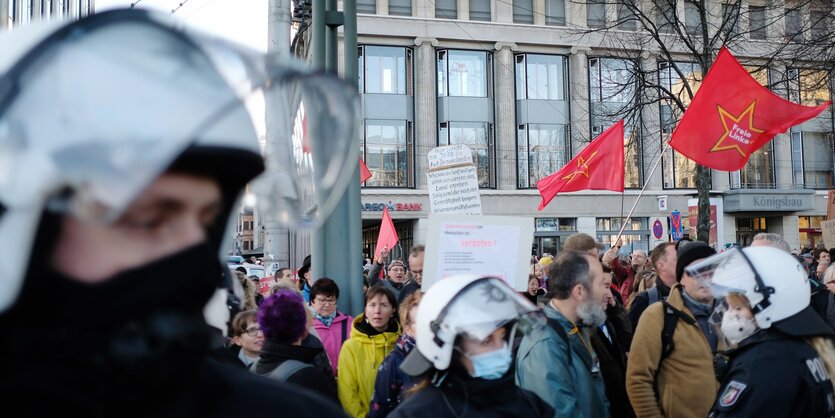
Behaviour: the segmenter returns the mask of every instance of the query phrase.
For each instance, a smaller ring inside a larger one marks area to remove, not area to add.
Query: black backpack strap
[[[660,362],[662,361],[671,354],[675,347],[673,338],[677,324],[679,319],[690,325],[694,325],[698,324],[695,320],[679,310],[674,308],[666,300],[662,301],[664,312],[664,321],[661,338],[662,338],[662,348],[661,357],[659,361],[659,370],[660,368]]]
[[[342,342],[344,343],[347,339],[348,338],[347,331],[347,325],[349,321],[347,319],[342,321],[341,329],[342,335]]]
[[[572,365],[572,352],[571,347],[568,336],[565,331],[561,324],[557,320],[550,318],[546,318],[549,325],[561,338],[565,342],[566,346],[567,357],[569,366],[570,368]]]

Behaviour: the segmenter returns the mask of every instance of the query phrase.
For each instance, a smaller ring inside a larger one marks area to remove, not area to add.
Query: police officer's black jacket
[[[730,370],[720,389],[710,417],[835,417],[835,394],[823,361],[818,354],[804,339],[787,335],[771,327],[745,340],[739,348],[731,352]]]

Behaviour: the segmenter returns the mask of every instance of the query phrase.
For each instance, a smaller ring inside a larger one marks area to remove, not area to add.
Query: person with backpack
[[[681,247],[677,253],[676,276],[678,283],[673,286],[667,299],[649,306],[644,313],[634,334],[626,371],[626,387],[628,396],[637,417],[662,417],[701,418],[707,415],[713,403],[718,385],[714,367],[714,354],[718,347],[719,337],[713,331],[708,322],[715,303],[710,289],[710,282],[685,273],[685,267],[697,261],[716,254],[716,250],[701,242],[692,242]]]
[[[517,353],[516,364],[516,380],[519,387],[534,392],[556,410],[556,417],[565,416],[593,418],[609,417],[609,405],[605,395],[605,384],[601,373],[599,357],[592,347],[590,336],[607,318],[604,308],[606,292],[609,292],[602,267],[598,259],[587,252],[564,251],[547,267],[548,285],[550,299],[543,308],[549,326],[533,330],[522,339]]]
[[[319,278],[310,289],[310,303],[314,320],[313,325],[324,347],[330,361],[334,376],[338,375],[338,367],[339,353],[343,344],[350,336],[353,317],[337,310],[337,306],[340,292],[338,285],[331,278]]]
[[[339,405],[335,381],[331,375],[316,367],[315,362],[324,349],[301,345],[307,334],[308,316],[301,293],[290,290],[281,290],[265,300],[258,312],[257,319],[265,338],[259,360],[250,368],[254,373],[281,382],[286,382],[310,390]]]
[[[787,252],[767,247],[750,247],[741,250],[734,249],[709,258],[688,268],[691,276],[708,276],[717,297],[724,297],[723,302],[712,317],[725,336],[736,348],[730,352],[730,366],[717,397],[710,416],[716,418],[745,417],[835,417],[835,390],[832,379],[835,368],[835,347],[832,340],[835,334],[810,306],[810,291],[805,273],[799,263]]]
[[[659,301],[666,300],[670,293],[670,289],[677,283],[676,277],[677,257],[676,243],[666,242],[658,245],[650,252],[650,262],[657,276],[655,286],[646,291],[639,293],[634,299],[630,307],[629,316],[632,323],[633,329],[637,329],[638,323],[641,316],[647,307]]]

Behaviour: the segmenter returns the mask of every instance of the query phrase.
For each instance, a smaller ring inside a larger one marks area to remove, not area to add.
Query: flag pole
[[[649,182],[656,170],[662,158],[664,153],[666,152],[670,145],[669,141],[667,141],[664,146],[658,158],[654,164],[644,183],[644,184],[639,193],[626,218],[623,222],[619,232],[616,238],[615,243],[619,241],[622,235],[628,221],[630,220],[633,213]]]

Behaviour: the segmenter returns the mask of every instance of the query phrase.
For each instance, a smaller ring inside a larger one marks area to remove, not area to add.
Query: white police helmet
[[[737,294],[745,297],[751,306],[758,328],[767,329],[773,326],[781,331],[798,336],[820,335],[832,332],[810,307],[810,286],[804,269],[790,253],[771,247],[760,246],[741,249],[734,248],[697,262],[687,267],[686,271],[692,276],[698,279],[709,280],[715,297],[724,297],[730,294]]]
[[[421,375],[433,367],[438,370],[445,370],[449,368],[456,337],[462,334],[480,341],[488,337],[497,329],[513,321],[530,317],[530,322],[523,325],[530,326],[537,323],[537,316],[532,314],[539,312],[538,308],[511,288],[505,281],[494,277],[484,277],[472,275],[446,277],[433,285],[422,298],[418,310],[415,326],[416,347],[402,363],[400,368],[406,373],[414,376]]]
[[[45,212],[71,215],[87,222],[113,222],[155,178],[193,149],[216,151],[214,161],[203,160],[207,170],[227,170],[216,177],[228,182],[233,201],[244,184],[265,168],[258,139],[265,115],[249,111],[266,102],[277,102],[286,112],[271,115],[282,128],[266,139],[266,175],[257,180],[258,189],[270,193],[259,201],[288,224],[314,225],[338,201],[359,158],[354,139],[358,124],[356,94],[352,86],[286,58],[280,59],[182,28],[166,14],[136,10],[119,10],[93,15],[79,21],[38,22],[0,35],[0,152],[0,251],[5,259],[0,265],[0,312],[8,308],[17,297],[26,274],[39,221]],[[326,140],[333,153],[315,152]]]

